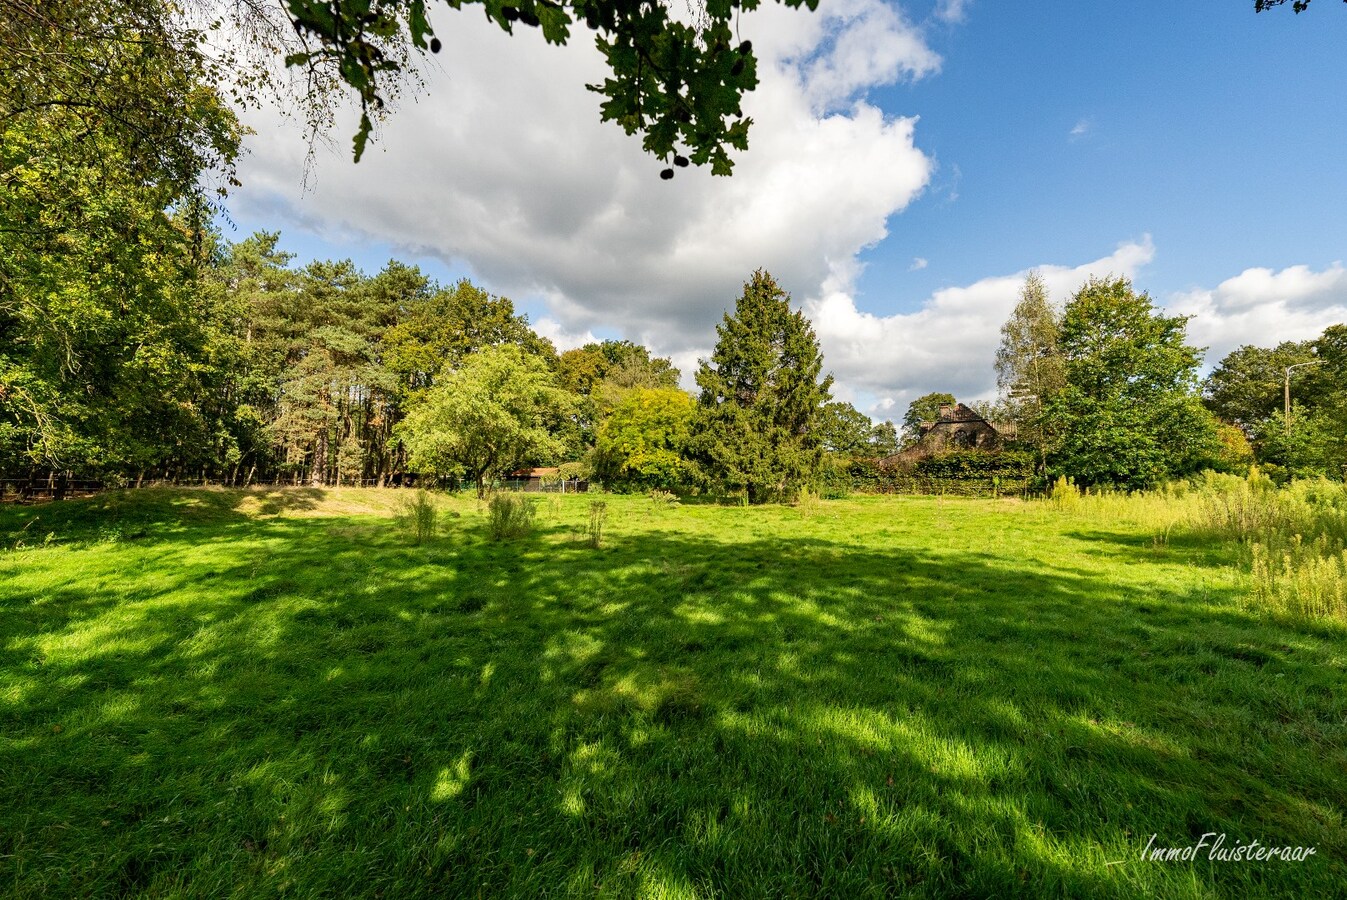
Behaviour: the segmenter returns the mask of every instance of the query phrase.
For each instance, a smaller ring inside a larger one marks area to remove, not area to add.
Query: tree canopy
[[[1165,478],[1194,472],[1219,452],[1215,423],[1196,395],[1196,371],[1202,354],[1186,343],[1187,316],[1163,316],[1146,293],[1137,294],[1128,279],[1091,279],[1067,303],[1061,322],[1060,346],[1065,362],[1065,386],[1045,406],[1045,416],[1052,420],[1058,437],[1051,461],[1054,471],[1073,476],[1081,484],[1110,484],[1130,488],[1148,487]]]
[[[957,403],[954,395],[946,392],[930,392],[914,400],[910,403],[902,421],[904,441],[909,444],[914,443],[921,437],[921,423],[936,420],[941,405]]]
[[[750,41],[736,39],[738,14],[758,7],[761,0],[709,0],[690,7],[691,21],[680,20],[672,4],[618,0],[444,0],[454,9],[480,4],[487,18],[509,34],[518,26],[538,28],[548,43],[564,44],[572,37],[572,25],[581,24],[595,33],[595,43],[609,65],[610,77],[587,88],[602,95],[601,120],[617,122],[628,134],[641,134],[644,150],[672,165],[661,174],[672,178],[674,166],[710,165],[713,174],[729,175],[733,168],[729,149],[746,150],[750,120],[742,115],[741,97],[757,85],[756,61]],[[287,63],[302,66],[319,64],[334,68],[359,97],[363,116],[353,144],[358,161],[373,126],[370,114],[383,108],[386,85],[405,69],[406,47],[438,53],[442,45],[430,25],[428,0],[287,0],[296,30],[306,38],[305,48],[288,56]],[[788,6],[816,8],[817,0],[778,0]]]
[[[790,297],[767,272],[759,269],[745,285],[732,316],[728,312],[717,329],[718,341],[710,359],[704,360],[695,378],[701,390],[692,443],[693,453],[705,472],[722,490],[743,491],[751,503],[794,496],[816,476],[823,456],[819,423],[823,405],[829,401],[832,375],[822,376],[822,358],[813,328],[801,312],[790,310]]]
[[[483,349],[466,357],[459,368],[439,380],[409,413],[397,430],[407,447],[411,466],[417,471],[440,476],[466,475],[476,483],[479,495],[484,494],[488,477],[504,475],[515,469],[561,453],[564,447],[551,424],[571,410],[572,396],[556,386],[555,375],[541,359],[510,344]]]

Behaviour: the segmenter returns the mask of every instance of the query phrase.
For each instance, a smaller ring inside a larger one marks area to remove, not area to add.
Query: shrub
[[[417,490],[413,496],[400,496],[394,518],[397,525],[409,535],[415,544],[419,545],[434,537],[438,527],[438,510],[429,493],[424,490]]]
[[[1076,508],[1079,504],[1081,499],[1080,492],[1069,477],[1063,475],[1058,477],[1052,488],[1050,499],[1054,506],[1063,510]]]
[[[805,488],[799,495],[795,503],[796,507],[805,518],[811,518],[820,511],[821,505],[820,495]]]
[[[669,491],[660,489],[654,489],[648,492],[648,497],[653,501],[654,505],[668,508],[677,507],[680,502],[679,497],[675,494]]]
[[[590,511],[587,535],[590,546],[596,549],[602,547],[603,533],[607,516],[607,501],[592,501],[590,505]]]
[[[536,515],[536,507],[531,499],[518,494],[508,493],[493,493],[488,500],[488,530],[492,540],[501,540],[520,537],[528,534],[532,529]]]

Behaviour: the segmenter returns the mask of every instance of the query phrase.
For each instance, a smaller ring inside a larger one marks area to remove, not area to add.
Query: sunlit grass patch
[[[414,545],[394,525],[397,491],[151,491],[37,508],[53,542],[0,554],[0,873],[14,896],[801,896],[1328,896],[1346,879],[1346,646],[1331,623],[1265,615],[1251,606],[1240,544],[1176,531],[1160,553],[1151,539],[1160,513],[1091,497],[1069,512],[1045,503],[864,497],[818,503],[817,509],[720,507],[609,496],[601,550],[586,544],[591,497],[549,498],[528,535],[492,542],[486,506],[467,496],[437,496],[450,526]],[[1320,848],[1306,863],[1255,867],[1140,862],[1149,835],[1180,845],[1207,831]],[[1,509],[0,538],[22,529],[35,510]]]

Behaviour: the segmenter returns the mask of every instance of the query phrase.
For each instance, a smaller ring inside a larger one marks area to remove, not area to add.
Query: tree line
[[[1040,454],[1042,469],[1048,477],[1069,476],[1079,484],[1141,488],[1207,468],[1239,472],[1255,462],[1277,481],[1298,477],[1343,478],[1347,459],[1347,326],[1335,323],[1316,339],[1264,348],[1246,345],[1228,354],[1204,380],[1198,377],[1204,351],[1187,344],[1187,317],[1166,315],[1124,278],[1091,278],[1059,310],[1049,302],[1041,277],[1031,272],[1005,325],[996,359],[1000,400],[990,413],[1017,423],[1021,439]],[[1289,383],[1291,402],[1289,418],[1283,398]]]

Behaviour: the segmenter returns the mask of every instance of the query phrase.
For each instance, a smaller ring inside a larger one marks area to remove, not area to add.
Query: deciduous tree
[[[1164,316],[1145,293],[1137,294],[1128,279],[1091,279],[1068,302],[1062,319],[1060,345],[1065,361],[1065,386],[1044,408],[1060,437],[1050,461],[1053,471],[1074,477],[1078,484],[1111,484],[1131,489],[1150,486],[1165,478],[1193,472],[1219,453],[1215,421],[1196,394],[1196,372],[1202,353],[1186,343],[1186,316]]]
[[[466,356],[457,368],[440,378],[409,413],[396,431],[407,447],[411,470],[438,476],[465,475],[475,481],[480,496],[484,495],[488,478],[502,475],[521,466],[542,462],[561,454],[565,446],[549,425],[574,407],[573,396],[556,385],[555,374],[541,358],[514,345],[489,347]]]
[[[1042,414],[1047,405],[1063,388],[1065,377],[1064,361],[1058,346],[1059,316],[1050,303],[1044,281],[1038,271],[1031,271],[1026,277],[1017,303],[1001,329],[1001,342],[996,355],[995,366],[1002,403],[1017,426],[1020,438],[1042,443],[1049,438]]]

